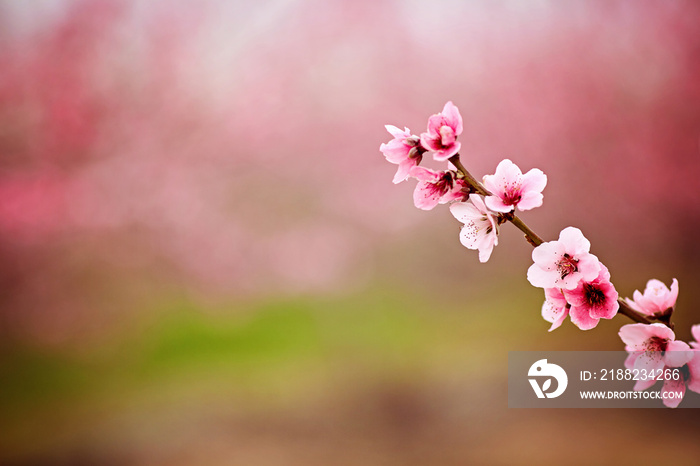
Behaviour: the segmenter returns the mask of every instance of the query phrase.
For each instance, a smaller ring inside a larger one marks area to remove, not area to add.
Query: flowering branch
[[[471,175],[461,162],[459,158],[459,153],[457,153],[449,159],[449,160],[458,170],[467,184],[476,192],[484,196],[491,196],[492,194],[487,190]],[[518,217],[512,212],[511,212],[504,215],[503,217],[512,223],[524,233],[527,241],[532,245],[536,247],[545,242],[535,233]]]
[[[597,326],[600,319],[611,319],[619,313],[638,323],[623,325],[619,334],[630,354],[625,367],[681,368],[682,380],[675,380],[675,389],[689,389],[700,393],[700,356],[695,357],[695,351],[700,352],[700,325],[693,326],[692,333],[696,340],[689,345],[675,339],[671,318],[678,294],[678,281],[674,279],[670,289],[659,280],[649,280],[643,294],[636,290],[632,299],[620,297],[611,282],[609,270],[590,251],[590,243],[578,228],[568,227],[561,231],[558,240],[545,242],[516,215],[515,210],[524,211],[539,207],[543,204],[543,190],[547,183],[547,176],[537,168],[524,173],[508,158],[498,163],[495,174],[483,176],[483,184],[473,177],[461,162],[459,154],[461,144],[457,139],[463,129],[462,119],[456,106],[449,101],[440,113],[429,117],[427,132],[418,136],[390,125],[385,126],[395,139],[379,147],[388,161],[398,165],[393,183],[399,183],[411,177],[418,180],[414,195],[414,203],[419,209],[430,210],[440,204],[449,204],[451,214],[464,224],[460,233],[460,241],[466,248],[479,250],[479,261],[486,262],[497,244],[500,224],[510,222],[523,232],[527,241],[534,247],[532,255],[533,263],[528,270],[527,279],[534,286],[544,289],[545,301],[542,307],[542,317],[551,324],[549,331],[556,329],[569,317],[572,323],[582,330],[589,330]],[[452,163],[447,170],[439,172],[419,166],[425,154],[431,154],[436,161]],[[681,399],[663,401],[667,406],[676,407]],[[638,384],[633,389],[642,390],[652,385]],[[673,388],[665,385],[664,390]]]
[[[487,190],[473,177],[460,161],[459,152],[450,158],[449,162],[455,166],[462,176],[465,181],[473,191],[484,196],[491,196],[492,194]],[[545,242],[518,217],[512,212],[509,213],[502,216],[504,219],[511,222],[518,228],[525,233],[525,238],[532,246],[536,247]],[[639,323],[650,324],[652,321],[630,308],[623,299],[618,298],[618,302],[620,306],[618,313],[624,315],[634,321]],[[673,330],[673,324],[670,320],[663,321],[659,319]]]

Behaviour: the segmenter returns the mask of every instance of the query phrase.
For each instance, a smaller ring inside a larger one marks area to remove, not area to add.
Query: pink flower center
[[[434,183],[432,183],[432,188],[431,192],[435,195],[441,196],[447,193],[452,189],[454,184],[454,180],[451,172],[447,171]]]
[[[597,307],[606,302],[606,297],[604,293],[600,288],[595,285],[586,282],[583,286],[583,290],[585,298],[588,304],[592,307]]]
[[[657,351],[661,352],[665,351],[668,343],[668,340],[657,337],[652,337],[646,341],[645,347],[646,351]]]
[[[440,127],[439,131],[440,135],[440,143],[442,147],[446,147],[450,146],[455,143],[456,138],[455,133],[452,127],[444,125]]]
[[[566,252],[561,259],[561,260],[557,262],[557,269],[560,274],[562,280],[563,279],[570,274],[578,271],[578,266],[577,268],[578,261],[572,257]]]
[[[504,196],[502,200],[505,205],[515,205],[520,201],[522,197],[522,193],[520,187],[511,185],[506,187],[504,191]]]

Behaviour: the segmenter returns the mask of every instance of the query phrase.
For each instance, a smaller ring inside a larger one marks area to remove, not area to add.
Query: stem
[[[468,171],[462,164],[459,158],[459,154],[457,153],[448,160],[456,167],[463,176],[466,182],[478,193],[484,196],[488,196],[492,194],[482,186]]]
[[[492,194],[468,172],[459,159],[459,154],[454,154],[449,160],[459,171],[467,184],[476,192],[484,196],[488,196]],[[524,223],[524,222],[512,212],[502,216],[509,221],[525,234],[525,238],[534,248],[545,242]],[[618,298],[619,307],[618,314],[624,315],[634,321],[639,323],[648,324],[652,323],[652,320],[630,308],[624,300]],[[661,322],[672,329],[674,325],[670,322]]]
[[[545,242],[525,224],[520,218],[513,214],[513,218],[510,221],[518,228],[525,233],[525,238],[534,248]]]

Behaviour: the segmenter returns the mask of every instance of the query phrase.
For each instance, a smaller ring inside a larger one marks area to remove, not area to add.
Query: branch
[[[622,298],[618,298],[618,302],[620,306],[617,314],[622,314],[635,321],[639,323],[648,324],[653,323],[647,317],[637,312],[630,308],[627,304]],[[667,326],[671,326],[667,324]]]
[[[473,177],[463,165],[459,158],[459,154],[454,154],[449,160],[457,169],[465,181],[473,191],[484,196],[488,196],[492,195],[484,186]],[[524,222],[512,212],[502,216],[509,221],[525,234],[525,238],[534,248],[545,242],[524,223]],[[624,300],[619,297],[618,302],[620,306],[618,313],[626,316],[632,320],[639,323],[649,324],[653,321],[630,308]],[[670,328],[673,328],[673,323],[661,321]]]

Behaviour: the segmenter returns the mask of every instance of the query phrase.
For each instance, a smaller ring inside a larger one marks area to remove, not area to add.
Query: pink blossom
[[[461,147],[461,143],[455,140],[462,133],[463,127],[462,118],[456,106],[450,101],[445,104],[441,113],[432,115],[429,119],[427,132],[421,134],[420,140],[423,147],[434,152],[434,159],[438,161],[444,161],[457,154]]]
[[[438,172],[424,167],[414,167],[409,174],[419,180],[414,192],[414,203],[416,207],[425,210],[431,210],[438,204],[444,204],[451,201],[464,199],[469,191],[468,187],[464,181],[456,177],[456,172],[450,170]]]
[[[493,194],[485,199],[485,203],[491,210],[506,213],[514,210],[516,206],[521,212],[541,206],[543,202],[542,191],[547,183],[547,176],[539,169],[532,169],[523,175],[519,167],[508,159],[504,159],[498,165],[494,175],[487,175],[483,178],[485,188]]]
[[[624,325],[619,332],[619,336],[626,345],[624,349],[630,353],[625,362],[626,367],[632,369],[661,370],[664,366],[673,367],[681,367],[688,363],[693,357],[693,350],[684,342],[675,340],[675,334],[670,328],[660,323],[644,324],[639,323]]]
[[[691,327],[691,332],[695,341],[691,342],[690,343],[691,348],[700,349],[700,324],[698,324]]]
[[[543,319],[553,324],[552,325],[549,330],[550,332],[559,327],[569,314],[570,305],[567,301],[561,289],[557,288],[547,288],[545,291],[545,301],[542,308],[542,315]]]
[[[403,131],[396,127],[391,125],[385,125],[386,130],[395,138],[387,143],[380,144],[380,150],[384,155],[388,161],[394,164],[398,164],[398,169],[393,180],[395,184],[406,180],[409,176],[410,170],[421,162],[424,150],[420,145],[420,137],[411,134],[407,127]]]
[[[700,394],[700,351],[692,351],[692,358],[684,365],[680,367],[678,381],[671,378],[665,380],[662,389],[663,404],[670,408],[676,408],[682,400],[685,393],[686,387],[692,391]],[[672,392],[681,393],[681,397],[672,397],[663,394]],[[668,366],[663,369],[674,369]]]
[[[670,289],[661,281],[654,279],[648,281],[643,294],[636,290],[633,295],[633,300],[626,298],[625,300],[629,307],[645,315],[661,317],[671,313],[675,305],[679,293],[678,281],[674,278]]]
[[[486,207],[481,197],[477,194],[472,193],[469,197],[469,202],[461,202],[450,204],[450,210],[454,217],[464,224],[460,234],[460,240],[463,245],[470,249],[479,251],[479,259],[482,263],[487,262],[494,248],[498,243],[498,224],[493,215]]]
[[[690,352],[690,360],[682,366],[676,367],[664,365],[663,369],[664,373],[668,370],[674,371],[678,371],[678,379],[675,380],[671,377],[665,379],[661,391],[664,405],[670,408],[676,408],[682,400],[685,394],[686,388],[700,394],[700,351],[694,350]],[[656,378],[639,379],[634,386],[634,390],[638,391],[647,389],[656,383]],[[681,393],[681,397],[669,396],[672,393]]]
[[[588,330],[594,328],[598,323],[601,318],[610,319],[614,317],[619,309],[618,294],[614,287],[610,281],[610,275],[608,270],[602,263],[598,276],[592,281],[581,280],[577,287],[572,290],[568,290],[564,291],[565,298],[571,306],[569,313],[572,322],[582,330]]]
[[[683,395],[685,395],[685,389],[687,384],[688,389],[696,393],[700,393],[700,351],[693,350],[691,359],[687,363],[680,367],[680,376],[678,380],[669,379],[664,381],[664,385],[661,390],[662,394],[672,392],[678,392],[682,394],[680,398],[664,398],[664,405],[670,408],[677,408],[681,401],[683,401]],[[671,365],[669,368],[674,368]]]
[[[592,281],[598,276],[601,266],[596,256],[589,253],[590,243],[583,235],[581,231],[574,227],[568,227],[561,231],[558,241],[545,242],[534,249],[532,255],[534,263],[528,270],[527,278],[533,286],[544,288],[558,288],[569,290],[576,288],[581,280]]]

